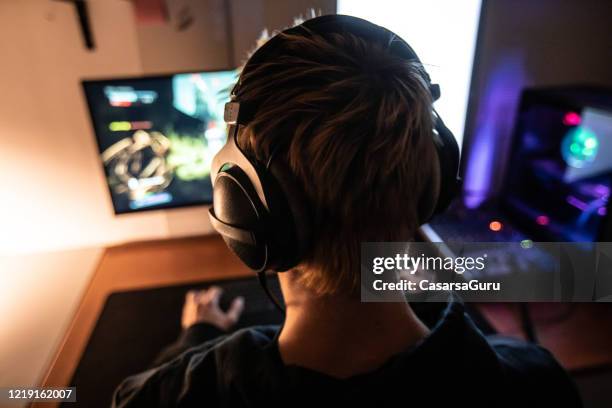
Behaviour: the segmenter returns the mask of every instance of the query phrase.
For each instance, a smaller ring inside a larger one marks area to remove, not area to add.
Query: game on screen
[[[86,81],[83,83],[92,119],[100,155],[116,214],[151,209],[158,209],[208,203],[212,201],[212,191],[210,179],[210,166],[214,155],[224,145],[226,137],[223,115],[224,105],[229,99],[229,93],[237,77],[235,71],[218,71],[212,72],[190,73],[144,78]]]

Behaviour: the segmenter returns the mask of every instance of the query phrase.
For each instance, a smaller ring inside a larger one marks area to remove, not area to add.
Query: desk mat
[[[146,370],[160,351],[175,340],[181,332],[180,319],[185,296],[188,290],[218,285],[224,289],[220,305],[226,309],[231,299],[239,295],[245,297],[245,310],[235,328],[241,328],[259,324],[274,324],[282,322],[282,316],[268,299],[254,276],[250,278],[205,282],[113,293],[107,298],[106,302],[71,381],[71,386],[77,386],[77,402],[61,404],[65,408],[85,407],[90,408],[109,407],[114,389],[125,377]],[[269,284],[272,290],[279,294],[277,278],[270,277]]]

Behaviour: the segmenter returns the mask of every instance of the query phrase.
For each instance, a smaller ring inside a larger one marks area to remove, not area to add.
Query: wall
[[[90,3],[96,49],[93,53],[84,48],[74,8],[71,4],[57,1],[33,0],[27,1],[7,0],[0,2],[0,43],[2,90],[0,101],[0,226],[0,253],[25,252],[94,245],[99,243],[164,236],[167,222],[161,212],[125,217],[114,217],[98,160],[92,132],[79,82],[82,78],[119,75],[135,75],[142,71],[129,1],[114,0]]]
[[[234,50],[234,61],[238,64],[243,63],[248,53],[253,50],[256,40],[261,34],[265,28],[269,33],[291,26],[296,18],[310,18],[312,11],[317,15],[333,14],[336,10],[336,0],[330,0],[231,0],[231,20],[233,28]]]
[[[310,16],[312,11],[316,14],[325,14],[334,13],[336,9],[336,0],[167,0],[168,20],[167,24],[138,24],[136,29],[143,71],[149,73],[198,70],[199,69],[218,69],[240,65],[254,47],[263,30],[271,32],[291,26],[295,18]],[[187,19],[189,24],[183,24]]]
[[[228,31],[225,23],[228,6],[227,0],[167,0],[166,4],[168,15],[168,21],[164,23],[140,24],[136,25],[137,38],[143,71],[147,73],[174,72],[212,69],[223,69],[229,67],[231,50],[228,39]]]
[[[80,83],[80,79],[217,68],[229,66],[232,49],[235,61],[241,61],[264,27],[275,29],[291,24],[293,17],[303,14],[311,7],[334,11],[335,1],[307,1],[235,0],[227,3],[223,0],[167,0],[170,22],[166,24],[136,24],[130,1],[120,0],[88,1],[96,49],[92,52],[84,48],[74,6],[67,2],[44,0],[1,0],[0,5],[0,45],[2,88],[0,103],[0,254],[35,252],[211,232],[204,207],[115,216],[108,196]],[[228,47],[225,10],[231,13],[235,47]],[[177,15],[187,8],[193,20],[186,28],[179,28]]]

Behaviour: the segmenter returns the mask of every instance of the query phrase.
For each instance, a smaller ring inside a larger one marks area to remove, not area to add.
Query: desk
[[[60,251],[4,256],[0,256],[0,384],[4,386],[28,387],[39,383],[72,321],[73,316],[104,252],[103,247],[93,247]]]
[[[41,385],[47,387],[68,385],[70,380],[106,300],[107,296],[116,291],[180,284],[200,281],[249,276],[253,273],[242,265],[236,257],[231,254],[220,237],[213,236],[136,243],[107,248],[103,255],[77,310],[71,324]],[[43,405],[33,403],[34,407]]]
[[[211,236],[129,244],[106,249],[60,347],[43,381],[41,386],[64,386],[69,383],[107,296],[114,291],[180,284],[233,277],[249,276],[251,272],[232,255],[219,237]],[[582,369],[604,364],[612,364],[612,304],[576,304],[569,317],[554,324],[539,325],[537,313],[535,317],[536,329],[543,344],[553,352],[563,365],[570,369]],[[521,332],[515,304],[485,304],[478,306],[497,330],[504,334],[520,336]],[[546,305],[533,305],[534,310],[544,309]],[[568,305],[551,305],[555,307],[564,307]]]

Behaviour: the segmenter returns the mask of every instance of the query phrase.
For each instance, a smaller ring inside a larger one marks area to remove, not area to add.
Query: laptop
[[[519,242],[528,246],[535,242],[574,242],[589,243],[601,241],[612,241],[612,221],[610,216],[609,199],[612,182],[612,91],[593,88],[574,87],[567,88],[527,89],[522,94],[507,160],[508,164],[499,194],[485,200],[472,194],[463,193],[446,212],[422,227],[420,233],[426,242],[458,243],[472,242],[489,243]],[[489,259],[490,272],[497,273],[501,270],[522,269],[545,269],[552,262],[540,251],[520,251],[520,246],[501,246],[500,250]],[[483,159],[473,152],[468,152],[471,162]],[[453,253],[448,246],[443,251]]]

